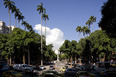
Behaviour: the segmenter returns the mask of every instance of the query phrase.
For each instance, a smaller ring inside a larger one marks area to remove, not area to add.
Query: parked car
[[[92,65],[91,68],[91,70],[96,70],[98,67],[96,65]]]
[[[52,71],[51,70],[43,72],[41,76],[39,77],[64,77],[64,75],[60,73],[56,72],[58,71]]]
[[[9,67],[7,63],[3,61],[0,61],[0,72],[8,71],[9,69]]]
[[[40,66],[39,69],[42,70],[46,69],[44,66]]]
[[[77,70],[76,68],[67,68],[65,71],[65,76],[76,76]]]
[[[56,68],[52,65],[50,65],[49,68],[49,70],[54,70]]]
[[[77,70],[85,70],[85,66],[83,65],[78,65],[76,66]]]
[[[95,75],[91,73],[84,71],[78,71],[76,75],[76,77],[95,77]]]
[[[32,69],[34,68],[26,64],[14,64],[13,66],[13,70],[14,69],[18,71],[29,72],[33,72],[34,69]]]
[[[20,73],[16,71],[12,70],[8,70],[8,71],[3,72],[2,76],[5,77],[23,77],[23,74]]]

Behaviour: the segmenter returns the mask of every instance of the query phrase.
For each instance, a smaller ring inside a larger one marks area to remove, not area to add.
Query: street
[[[59,69],[64,66],[65,66],[66,62],[67,61],[57,61],[55,64],[53,63],[50,64],[52,65],[56,68],[55,69],[51,71],[55,71],[58,72],[58,73],[63,75],[65,77],[76,77],[76,72],[74,76],[71,76],[65,75],[65,72],[60,72]],[[46,72],[44,71],[49,71],[49,66],[51,65],[44,65],[45,69],[43,70],[37,70],[37,73],[29,73],[19,72],[23,74],[23,77],[41,77],[42,73]],[[86,71],[95,75],[95,77],[103,77],[101,76],[94,70],[91,70],[87,71],[86,69]],[[70,67],[71,69],[71,65],[67,65],[69,69]],[[0,77],[2,77],[1,73],[0,72]],[[78,71],[77,70],[77,72],[78,72]]]
[[[59,72],[59,69],[64,66],[65,66],[66,62],[64,61],[57,61],[59,62],[55,63],[55,70],[53,71],[56,71],[62,74],[64,74],[64,77],[77,77],[75,76],[65,76],[64,72]],[[38,75],[23,74],[25,75],[22,77],[39,77],[37,76],[42,75],[42,73],[49,70],[49,66],[51,65],[45,65],[45,67],[46,69],[39,71],[38,70]],[[92,71],[86,71],[89,72],[95,75],[95,77],[103,77],[99,75],[95,70],[90,70]],[[72,65],[69,65],[69,69],[71,66]]]

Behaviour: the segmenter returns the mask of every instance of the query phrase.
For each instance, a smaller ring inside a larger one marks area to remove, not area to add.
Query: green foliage
[[[71,58],[72,56],[74,59],[74,55],[76,57],[78,52],[77,49],[77,42],[73,40],[73,41],[70,42],[69,40],[65,40],[65,41],[61,47],[60,48],[60,52],[64,54],[67,59]]]
[[[109,37],[105,31],[101,30],[96,30],[96,31],[90,34],[91,35],[85,38],[80,39],[80,41],[78,43],[75,41],[70,42],[69,40],[65,40],[65,41],[61,47],[60,48],[60,52],[64,54],[65,56],[63,57],[67,58],[71,58],[71,56],[77,56],[83,59],[82,60],[82,61],[88,63],[90,60],[90,62],[94,62],[98,61],[100,57],[104,57],[105,54],[105,60],[107,60],[111,58],[112,55],[113,54],[111,53],[116,54],[116,39],[114,38]]]
[[[43,3],[40,3],[42,4],[37,6],[37,11],[39,11],[39,14],[46,12],[46,10],[47,9],[43,8]]]
[[[99,27],[103,28],[102,29],[102,30],[106,30],[107,34],[108,33],[110,37],[116,38],[116,33],[115,28],[116,30],[116,0],[107,0],[106,4],[105,2],[101,9],[101,11],[102,17],[100,22],[99,23]]]
[[[98,30],[96,31],[90,35],[89,39],[91,42],[91,52],[95,54],[94,55],[99,55],[100,57],[101,53],[105,53],[106,57],[105,56],[106,60],[110,57],[110,56],[112,52],[114,52],[115,47],[116,49],[116,39],[112,38],[109,37],[105,31],[101,30]],[[96,52],[97,53],[95,53],[95,52]],[[102,55],[103,57],[103,54]]]
[[[96,17],[92,16],[90,16],[90,17],[86,23],[87,26],[88,24],[89,28],[91,24],[92,26],[93,22],[96,22]]]
[[[14,62],[19,63],[21,63],[23,58],[24,57],[22,57],[24,53],[22,52],[25,52],[25,57],[27,60],[28,55],[27,55],[29,50],[31,58],[30,61],[31,59],[31,63],[36,62],[37,64],[40,60],[41,54],[40,48],[41,50],[41,36],[36,33],[35,34],[32,30],[32,32],[28,32],[20,29],[21,28],[15,28],[12,32],[11,34],[0,34],[0,45],[1,55],[7,58],[9,58],[9,56],[13,56],[12,57],[14,60]],[[54,60],[56,57],[56,55],[52,49],[53,45],[52,47],[52,44],[51,44],[47,46],[45,45],[45,41],[43,41],[44,43],[44,48],[43,50],[45,54],[44,55],[45,60],[47,57],[48,61],[50,60]],[[27,61],[26,62],[27,64]]]

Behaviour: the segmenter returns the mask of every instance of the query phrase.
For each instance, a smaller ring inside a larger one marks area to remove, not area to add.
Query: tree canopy
[[[100,22],[99,23],[99,27],[101,27],[101,29],[106,30],[107,33],[112,37],[116,38],[116,30],[115,32],[116,26],[116,0],[109,0],[105,3],[104,4],[102,7],[101,11],[102,17]]]

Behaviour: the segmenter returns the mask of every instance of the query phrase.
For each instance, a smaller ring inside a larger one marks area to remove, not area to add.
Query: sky
[[[76,30],[77,26],[86,26],[86,23],[90,16],[95,16],[97,18],[95,24],[94,22],[93,31],[101,29],[98,26],[98,24],[102,16],[101,15],[101,6],[103,6],[104,5],[102,4],[108,0],[10,0],[14,2],[15,2],[15,6],[20,9],[20,10],[25,18],[24,20],[26,20],[33,28],[36,33],[41,34],[41,16],[37,10],[37,5],[40,5],[42,1],[43,5],[43,6],[46,10],[47,15],[48,13],[49,19],[47,22],[47,26],[46,24],[47,30],[47,36],[46,38],[47,44],[53,44],[54,48],[52,49],[59,49],[59,48],[63,43],[66,40],[71,40],[69,41],[76,40],[78,42],[80,39],[78,31],[77,33]],[[9,19],[8,10],[9,9],[5,8],[3,0],[0,0],[0,20],[4,21],[7,24],[5,25],[9,25]],[[11,25],[15,25],[15,23],[14,14],[11,14]],[[42,27],[42,32],[44,35],[45,31],[45,23],[43,20]],[[22,29],[25,29],[23,28],[25,27],[21,26]],[[83,38],[83,33],[82,36],[81,34],[82,38]],[[92,30],[92,28],[89,29]]]

